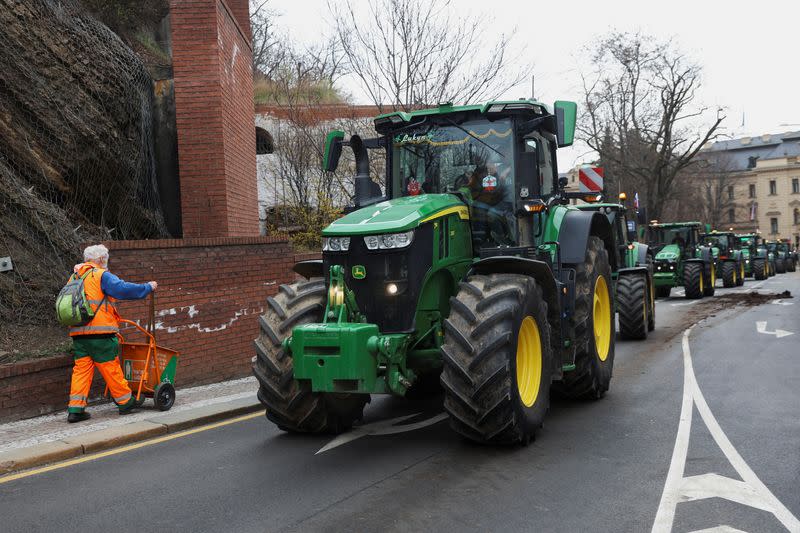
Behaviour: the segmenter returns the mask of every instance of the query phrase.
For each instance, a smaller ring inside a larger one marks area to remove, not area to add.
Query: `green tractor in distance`
[[[648,244],[655,252],[655,283],[656,295],[660,297],[668,297],[673,287],[683,286],[685,290],[685,298],[696,299],[715,295],[716,270],[711,249],[703,245],[700,236],[701,222],[658,223],[653,221],[648,227]]]
[[[787,255],[786,264],[786,268],[788,272],[795,272],[797,267],[798,260],[798,256],[797,249],[792,249],[791,239],[783,239],[779,242],[781,242],[785,250]]]
[[[766,249],[761,242],[761,236],[755,233],[749,233],[745,234],[736,234],[737,246],[741,250],[745,259],[745,272],[746,276],[751,276],[758,280],[763,280],[770,276],[771,266]]]
[[[549,406],[551,386],[567,397],[598,399],[608,390],[614,359],[615,328],[611,272],[617,270],[611,227],[605,215],[573,208],[562,194],[566,180],[559,180],[555,149],[572,144],[577,106],[571,102],[556,102],[552,111],[536,100],[519,100],[460,106],[445,105],[417,111],[387,113],[373,119],[378,138],[366,139],[334,130],[326,137],[323,169],[335,170],[344,145],[353,151],[356,166],[354,209],[324,229],[322,260],[297,263],[294,270],[307,280],[281,286],[259,319],[261,332],[256,340],[253,367],[268,420],[291,432],[341,432],[360,419],[371,394],[403,395],[432,381],[441,383],[452,428],[475,442],[528,443],[542,423]],[[380,150],[386,159],[385,190],[369,178],[369,150]]]
[[[613,247],[618,268],[611,276],[615,281],[615,306],[618,314],[620,336],[624,339],[647,339],[647,332],[655,330],[655,288],[653,276],[653,258],[646,244],[637,242],[635,221],[627,219],[626,208],[623,204],[592,202],[588,202],[574,206],[583,211],[593,211],[605,214],[608,218],[612,228]],[[570,197],[586,199],[586,195],[581,193],[569,193]]]
[[[702,234],[701,237],[706,246],[710,247],[716,266],[716,276],[722,279],[724,288],[730,288],[743,285],[745,278],[745,258],[742,250],[737,248],[738,244],[736,234],[730,231],[719,231],[715,230],[708,233]]]
[[[775,272],[779,274],[787,272],[787,264],[789,261],[789,248],[787,244],[781,241],[764,241],[768,252],[772,254],[774,258],[775,268]]]

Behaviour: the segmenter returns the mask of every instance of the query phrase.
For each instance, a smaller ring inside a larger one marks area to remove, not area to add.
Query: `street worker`
[[[118,407],[120,415],[130,414],[137,403],[120,367],[118,359],[119,349],[118,334],[120,317],[114,304],[118,300],[128,300],[143,299],[158,288],[155,280],[143,284],[127,283],[108,271],[109,250],[103,245],[94,245],[86,248],[83,254],[84,262],[74,266],[75,275],[81,276],[91,271],[84,280],[85,295],[95,314],[90,322],[83,326],[72,326],[69,334],[73,341],[74,363],[68,409],[68,423],[74,423],[89,419],[91,415],[85,411],[95,367],[99,370],[109,388],[112,398]]]

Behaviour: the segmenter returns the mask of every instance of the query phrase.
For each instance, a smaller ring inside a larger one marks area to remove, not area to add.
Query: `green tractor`
[[[745,234],[736,234],[737,245],[742,251],[745,261],[745,270],[746,276],[751,276],[758,280],[763,280],[772,275],[772,263],[766,248],[763,244],[760,235],[756,233],[749,233]]]
[[[735,232],[727,231],[719,231],[715,230],[708,233],[702,234],[701,237],[706,246],[711,248],[713,258],[716,265],[716,277],[722,279],[724,288],[730,288],[743,285],[745,280],[745,258],[742,250],[738,248],[738,243]]]
[[[685,290],[685,298],[696,299],[715,295],[716,269],[710,247],[704,246],[700,238],[701,222],[687,222],[663,223],[653,222],[648,226],[649,246],[655,251],[655,288],[657,297],[668,297],[673,287],[683,286]]]
[[[790,259],[789,254],[790,250],[787,244],[781,241],[771,241],[773,240],[764,242],[769,253],[773,255],[775,266],[775,272],[778,274],[786,273],[789,260]]]
[[[556,102],[552,110],[533,99],[460,106],[445,104],[430,109],[382,114],[373,120],[378,137],[366,139],[334,130],[326,138],[322,167],[329,171],[336,168],[344,145],[353,151],[356,166],[354,208],[323,230],[322,260],[298,263],[293,270],[306,279],[280,288],[261,316],[253,366],[268,419],[287,432],[343,432],[359,419],[372,393],[400,396],[441,383],[452,429],[471,440],[494,443],[528,443],[542,423],[549,406],[551,388],[568,397],[598,399],[608,390],[614,361],[615,326],[612,272],[618,270],[611,225],[604,214],[569,207],[556,166],[556,148],[572,145],[577,105],[571,102]],[[385,189],[370,178],[368,150],[380,150],[386,160]]]
[[[635,221],[627,219],[626,208],[623,204],[589,202],[575,206],[580,210],[600,212],[607,216],[612,228],[613,248],[618,269],[611,274],[615,282],[615,305],[618,315],[620,336],[624,339],[647,339],[647,332],[655,330],[655,288],[653,276],[653,258],[646,244],[637,242]],[[569,197],[579,197],[584,200],[586,195],[578,193],[569,193]]]
[[[787,255],[786,262],[786,266],[787,272],[795,272],[797,267],[798,260],[798,256],[797,249],[792,249],[791,239],[782,239],[781,242],[785,251]]]

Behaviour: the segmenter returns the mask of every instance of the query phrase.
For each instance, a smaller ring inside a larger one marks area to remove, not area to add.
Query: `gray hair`
[[[94,262],[103,265],[108,263],[109,251],[106,246],[100,244],[88,246],[88,247],[84,249],[83,256],[85,262]]]

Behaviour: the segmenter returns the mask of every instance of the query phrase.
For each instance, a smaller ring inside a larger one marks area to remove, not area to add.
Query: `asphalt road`
[[[0,530],[5,531],[386,531],[694,531],[725,526],[745,531],[800,531],[800,349],[800,298],[745,305],[748,291],[800,293],[800,273],[787,273],[763,282],[748,281],[743,289],[718,289],[716,297],[691,303],[676,296],[657,303],[657,330],[644,342],[618,341],[611,390],[601,402],[555,402],[536,441],[527,447],[499,448],[473,445],[457,437],[441,418],[441,399],[414,404],[404,400],[377,397],[367,409],[363,428],[331,444],[331,437],[286,435],[260,417],[0,484]],[[385,421],[415,414],[396,425]]]

